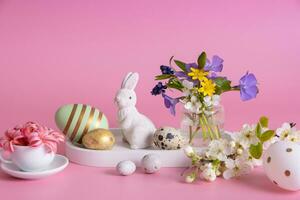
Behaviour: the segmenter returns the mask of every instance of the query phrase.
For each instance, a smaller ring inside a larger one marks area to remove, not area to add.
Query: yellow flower
[[[190,72],[189,71],[188,76],[192,77],[193,80],[197,80],[201,81],[208,80],[206,76],[210,73],[208,72],[203,71],[205,70],[201,70],[194,68],[190,68],[192,72]]]
[[[216,87],[215,82],[214,84],[212,80],[205,79],[207,80],[205,80],[201,82],[201,86],[198,90],[201,94],[202,92],[204,96],[212,96],[215,92],[215,85]]]

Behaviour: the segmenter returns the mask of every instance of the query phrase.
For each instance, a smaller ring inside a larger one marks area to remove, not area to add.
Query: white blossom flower
[[[300,132],[296,131],[293,132],[289,135],[287,139],[292,142],[300,142]]]
[[[184,108],[188,111],[192,113],[199,114],[202,112],[201,107],[202,107],[202,103],[200,102],[196,96],[193,96],[189,99],[191,100],[185,103]]]
[[[243,151],[242,155],[241,153],[239,157],[250,164],[254,167],[261,166],[263,162],[261,158],[260,159],[256,159],[251,156],[249,152],[250,151]]]
[[[242,155],[244,151],[242,148],[238,148],[237,147],[236,152],[238,155]]]
[[[215,171],[211,163],[207,164],[206,164],[204,169],[201,174],[201,177],[206,180],[211,182],[215,180],[216,180],[217,176]]]
[[[215,174],[217,175],[215,176],[220,176],[222,174],[220,170],[218,169],[220,168],[217,168]]]
[[[196,178],[196,174],[194,173],[192,173],[190,174],[185,177],[185,181],[186,183],[190,183],[194,182]]]
[[[256,159],[252,157],[250,157],[249,161],[252,165],[253,166],[255,167],[262,166],[263,162],[261,158],[260,159]]]
[[[300,131],[298,131],[293,127],[291,127],[290,123],[283,123],[281,127],[276,130],[276,135],[278,135],[280,140],[285,140],[295,142],[300,142]]]
[[[227,140],[221,139],[217,139],[219,140],[213,140],[209,143],[208,148],[206,154],[206,156],[213,159],[217,159],[221,161],[225,161],[227,159],[227,155],[233,154],[232,153],[232,148],[230,144],[229,144]]]
[[[184,152],[186,156],[190,157],[195,153],[193,148],[189,145],[188,145],[184,148]]]
[[[190,113],[184,113],[183,120],[182,118],[181,125],[182,127],[195,126],[199,126],[200,121],[199,119],[199,115],[192,116]]]
[[[223,172],[223,175],[224,179],[229,179],[235,177],[241,176],[247,174],[251,172],[253,168],[251,164],[251,163],[243,158],[239,158],[239,157],[234,160],[232,159],[228,159],[225,161],[225,165],[227,169]]]
[[[221,138],[226,139],[226,140],[236,142],[232,139],[234,139],[233,136],[236,132],[224,131],[221,133]]]
[[[278,135],[279,136],[281,140],[285,140],[289,135],[292,131],[291,127],[289,123],[283,123],[281,127],[276,130],[276,135]]]
[[[245,149],[249,148],[251,144],[258,144],[256,143],[260,141],[259,140],[256,135],[256,130],[255,132],[256,125],[252,125],[244,124],[242,129],[241,131],[236,133],[232,135],[232,138],[238,143]]]
[[[184,87],[185,88],[191,90],[193,87],[194,83],[190,81],[186,80],[183,80],[182,84]]]
[[[191,93],[191,91],[193,88],[194,83],[190,81],[186,80],[183,80],[182,84],[184,88],[183,87],[183,92],[184,96],[189,96]]]
[[[205,106],[209,107],[214,106],[215,106],[219,105],[220,101],[220,95],[215,95],[211,96],[208,96],[204,97],[204,100],[203,98]]]
[[[236,146],[236,142],[234,141],[230,141],[229,144],[231,147],[231,148],[235,148]]]
[[[272,144],[280,140],[279,139],[278,137],[272,137],[272,138],[268,140],[263,143],[263,149],[265,150],[269,148]]]

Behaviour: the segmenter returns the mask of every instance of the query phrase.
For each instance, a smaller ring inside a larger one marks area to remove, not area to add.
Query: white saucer
[[[55,155],[55,157],[51,164],[45,169],[41,171],[33,172],[27,172],[20,170],[17,166],[13,164],[1,163],[1,169],[6,173],[14,177],[22,179],[40,179],[57,173],[61,171],[66,168],[66,167],[69,163],[69,161],[65,156],[59,155]]]

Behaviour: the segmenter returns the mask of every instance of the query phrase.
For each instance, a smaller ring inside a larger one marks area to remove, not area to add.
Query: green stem
[[[218,138],[221,138],[221,135],[220,130],[218,125],[215,126],[218,134]]]
[[[214,131],[217,137],[217,139],[221,138],[220,132],[219,129],[217,125],[215,125],[213,126],[214,130]]]
[[[191,144],[198,131],[199,131],[201,127],[197,127],[193,132],[192,127],[193,126],[189,126],[189,144]]]
[[[211,129],[208,123],[208,121],[205,115],[206,114],[202,114],[202,117],[206,128],[207,128],[209,135],[210,133],[210,138],[213,139],[214,139],[214,134]]]
[[[240,91],[240,90],[239,86],[234,86],[230,88],[230,89],[222,91],[222,93],[233,91]]]
[[[218,139],[220,138],[220,134],[219,129],[217,126],[218,125],[210,125],[206,116],[204,115],[206,114],[202,114],[204,121],[207,126],[208,130],[213,137],[210,139]]]
[[[202,134],[204,141],[207,137],[207,134],[205,124],[203,120],[202,121],[202,117],[200,117],[200,124],[202,128]]]
[[[191,139],[192,142],[197,133],[200,129],[200,127],[197,127],[193,133]]]
[[[192,132],[192,126],[189,126],[189,144],[193,143],[192,142],[192,138],[193,132],[192,134],[193,130]]]

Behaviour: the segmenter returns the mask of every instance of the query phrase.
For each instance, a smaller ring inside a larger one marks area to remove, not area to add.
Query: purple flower
[[[207,77],[210,79],[214,79],[218,78],[217,74],[213,72]]]
[[[224,60],[218,56],[216,55],[215,54],[212,58],[212,62],[211,63],[209,59],[208,58],[204,67],[205,72],[206,71],[208,71],[221,72],[223,68],[223,62]]]
[[[183,78],[187,78],[188,76],[185,72],[181,71],[176,71],[175,74],[176,77]]]
[[[167,86],[162,84],[162,82],[158,82],[158,84],[152,89],[151,94],[156,96],[157,95],[165,93],[165,89],[167,89]]]
[[[162,95],[164,99],[164,103],[166,108],[168,108],[171,114],[175,116],[176,113],[175,108],[176,104],[179,102],[179,98],[173,98],[168,96],[164,94],[162,94]]]
[[[246,75],[245,75],[240,79],[239,83],[240,95],[242,100],[245,101],[255,98],[258,92],[257,81],[256,77],[251,72],[250,75],[247,71]]]
[[[198,68],[198,65],[195,63],[189,63],[185,65],[186,69],[187,72],[191,72],[191,68]]]
[[[182,78],[189,79],[187,80],[192,80],[191,77],[190,77],[187,75],[190,71],[191,73],[191,68],[198,68],[198,65],[195,63],[188,63],[190,64],[185,64],[186,72],[181,71],[177,71],[175,72],[175,76]]]
[[[171,67],[162,65],[161,64],[160,69],[163,75],[164,74],[172,74],[170,75],[174,74],[174,71]]]

